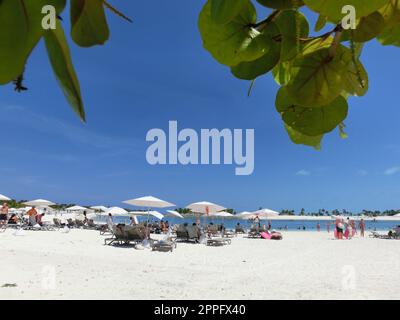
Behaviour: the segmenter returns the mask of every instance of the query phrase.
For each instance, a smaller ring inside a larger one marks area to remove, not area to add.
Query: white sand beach
[[[220,247],[179,243],[177,249],[171,253],[152,252],[148,250],[103,246],[104,237],[95,231],[73,230],[69,233],[37,231],[27,231],[24,236],[13,236],[13,229],[0,234],[0,299],[7,299],[400,299],[400,241],[365,238],[355,238],[351,240],[333,240],[333,235],[325,232],[285,232],[283,242],[235,237],[230,246]]]

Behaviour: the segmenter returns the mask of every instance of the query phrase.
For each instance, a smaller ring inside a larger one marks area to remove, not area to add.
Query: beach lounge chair
[[[227,238],[211,238],[207,239],[207,246],[219,246],[230,245],[231,243],[231,239]]]
[[[93,219],[88,219],[87,224],[87,228],[91,230],[100,230],[101,228],[101,226],[95,224]]]
[[[386,234],[379,234],[378,232],[374,231],[371,233],[370,237],[374,238],[383,239],[395,239],[400,240],[400,228],[395,228],[397,229],[391,230]]]
[[[108,238],[104,239],[104,245],[109,245],[125,243],[126,239],[126,236],[124,231],[122,228],[115,225],[112,228],[111,232],[113,236],[110,238]]]
[[[238,234],[244,234],[245,232],[245,231],[242,226],[238,225],[236,225],[235,229],[235,233]]]
[[[220,227],[217,225],[208,225],[206,228],[206,232],[208,236],[216,236],[214,237],[220,236]]]
[[[227,238],[232,238],[237,236],[237,233],[233,231],[229,230],[224,230],[222,233],[222,237]]]
[[[79,220],[80,219],[75,219],[75,223],[78,228],[82,228],[86,229],[86,226],[83,221]]]
[[[105,245],[128,245],[132,243],[136,244],[141,242],[147,238],[146,234],[146,230],[142,227],[136,226],[127,226],[116,225],[112,226],[112,231],[113,237],[105,239],[104,242]]]
[[[167,238],[169,239],[163,240],[154,241],[152,245],[152,251],[170,252],[174,252],[173,251],[177,246],[176,242],[171,238]]]
[[[75,220],[74,222],[72,219],[71,219],[67,219],[68,227],[71,228],[77,227],[76,226]]]
[[[176,240],[179,241],[192,242],[199,243],[201,234],[200,229],[196,226],[189,226],[181,225],[177,228],[176,235]]]
[[[55,228],[59,229],[64,227],[65,225],[66,224],[62,224],[60,219],[56,218],[53,218],[53,223]]]
[[[258,226],[252,226],[248,234],[248,238],[260,238],[261,236],[261,232],[262,232]]]

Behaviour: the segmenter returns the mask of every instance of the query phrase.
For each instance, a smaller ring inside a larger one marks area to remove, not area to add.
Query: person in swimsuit
[[[32,207],[27,213],[27,214],[29,217],[29,224],[30,226],[34,226],[36,223],[36,217],[38,214],[37,209],[36,211],[35,207]]]
[[[12,214],[9,220],[8,219],[8,224],[10,224],[14,225],[18,224],[18,220],[19,221],[17,216],[16,214]]]
[[[5,202],[2,207],[0,211],[0,225],[4,225],[7,224],[8,218],[9,208],[7,202]]]
[[[361,219],[359,225],[360,233],[361,237],[364,237],[365,229],[365,223],[364,219]]]

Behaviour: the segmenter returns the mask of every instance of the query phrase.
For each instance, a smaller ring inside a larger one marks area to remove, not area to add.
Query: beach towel
[[[265,239],[271,239],[271,235],[266,232],[262,232],[261,235],[262,238]]]

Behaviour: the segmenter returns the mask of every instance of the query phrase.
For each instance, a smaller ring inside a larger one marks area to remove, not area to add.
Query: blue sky
[[[398,63],[399,48],[383,47],[374,42],[367,45],[362,58],[370,77],[370,90],[364,98],[350,98],[350,112],[346,124],[347,140],[340,139],[337,131],[324,138],[322,152],[291,143],[275,110],[274,103],[277,87],[270,76],[257,80],[251,98],[246,97],[248,82],[235,79],[226,67],[221,66],[203,49],[197,26],[197,20],[203,1],[174,0],[153,2],[113,1],[116,5],[134,19],[134,24],[129,24],[110,14],[111,39],[104,48],[81,49],[71,43],[73,57],[81,83],[89,123],[83,125],[72,113],[55,81],[42,43],[34,52],[29,62],[25,76],[29,92],[16,94],[11,85],[0,87],[1,101],[0,133],[2,138],[0,162],[0,192],[18,199],[47,198],[53,201],[84,204],[121,205],[121,200],[150,194],[183,206],[193,201],[208,200],[241,210],[252,210],[261,206],[279,210],[285,208],[315,210],[319,208],[356,210],[400,208],[400,150],[398,78],[400,67]],[[167,129],[169,120],[177,120],[180,128],[233,128],[255,128],[255,172],[250,176],[234,176],[234,166],[151,166],[146,162],[145,153],[149,144],[145,140],[147,131],[153,128]],[[69,27],[67,19],[65,14],[64,25]]]

